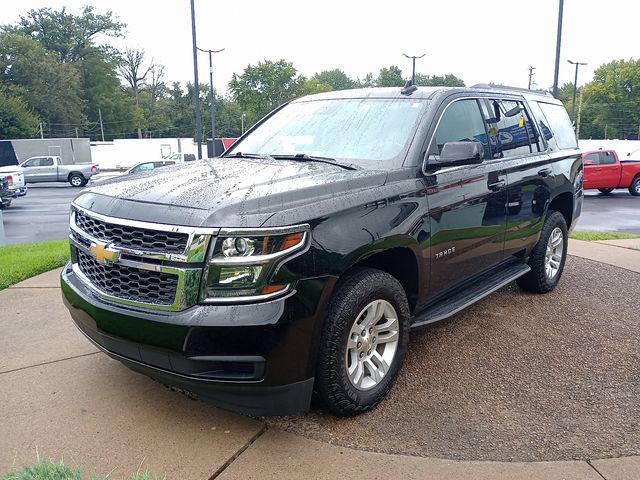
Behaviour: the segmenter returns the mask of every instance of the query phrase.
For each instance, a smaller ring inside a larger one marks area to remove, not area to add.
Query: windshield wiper
[[[294,155],[288,154],[275,154],[269,155],[275,159],[279,159],[299,161],[307,161],[324,163],[340,167],[345,169],[352,170],[356,170],[360,168],[356,165],[345,163],[340,162],[333,158],[298,153]]]
[[[238,152],[234,152],[222,158],[238,158],[261,159],[273,159],[273,157],[269,155],[265,154],[250,153]]]

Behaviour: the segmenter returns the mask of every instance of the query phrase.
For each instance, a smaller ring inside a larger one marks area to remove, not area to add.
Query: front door
[[[621,175],[621,168],[620,163],[616,162],[615,156],[609,151],[604,151],[600,152],[594,152],[587,154],[584,158],[584,170],[585,168],[584,185],[584,189],[607,188],[617,187],[619,183]]]
[[[506,173],[500,160],[492,160],[485,123],[477,99],[461,99],[447,105],[442,113],[427,155],[439,155],[445,143],[452,141],[480,141],[484,147],[484,161],[480,164],[444,168],[428,173],[426,180],[429,187],[427,191],[431,233],[431,294],[436,295],[503,260],[504,237],[506,225]]]

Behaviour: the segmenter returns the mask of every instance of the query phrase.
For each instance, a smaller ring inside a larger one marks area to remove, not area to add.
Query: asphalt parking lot
[[[354,418],[341,418],[316,410],[306,415],[263,419],[269,424],[287,431],[337,445],[379,452],[454,459],[514,461],[540,461],[601,458],[640,454],[640,332],[637,321],[638,273],[575,257],[568,257],[566,269],[557,289],[546,295],[526,294],[512,284],[451,318],[432,327],[412,332],[408,355],[396,385],[387,399],[371,412]]]
[[[15,199],[10,208],[3,211],[5,234],[7,243],[18,243],[67,238],[68,232],[68,214],[70,203],[81,190],[62,183],[48,183],[29,186],[29,194],[25,197]],[[577,228],[583,230],[598,230],[620,232],[640,233],[640,197],[633,197],[625,190],[618,190],[610,195],[603,195],[596,191],[586,191],[583,211]]]

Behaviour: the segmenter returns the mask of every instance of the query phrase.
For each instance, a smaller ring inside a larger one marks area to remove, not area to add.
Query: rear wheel
[[[355,270],[342,280],[330,304],[321,339],[317,371],[315,396],[319,402],[334,413],[345,416],[352,416],[374,408],[388,393],[396,380],[406,353],[409,336],[409,308],[405,292],[397,279],[383,271],[368,268]]]
[[[12,202],[12,200],[10,199],[1,199],[0,202],[0,209],[4,209],[9,208]]]
[[[70,175],[69,179],[69,183],[74,187],[80,187],[84,186],[87,182],[83,175],[78,173],[74,173]]]
[[[632,182],[629,188],[629,192],[633,195],[636,196],[640,196],[640,176],[636,176]]]
[[[554,289],[561,277],[566,259],[568,242],[567,226],[563,215],[555,211],[549,211],[543,227],[539,241],[534,248],[529,259],[529,265],[531,269],[528,273],[517,280],[517,284],[524,290],[536,293],[547,293]]]
[[[599,191],[604,194],[607,195],[611,193],[614,189],[615,188],[600,188]]]

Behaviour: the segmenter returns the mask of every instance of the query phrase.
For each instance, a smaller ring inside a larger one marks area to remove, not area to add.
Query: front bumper
[[[201,399],[227,409],[254,415],[282,415],[304,412],[309,408],[313,386],[317,345],[326,302],[335,282],[330,278],[298,282],[296,294],[288,298],[260,304],[196,306],[181,312],[161,312],[127,308],[101,299],[73,273],[68,264],[60,275],[63,299],[77,327],[103,351],[132,369],[170,385],[196,393]]]

